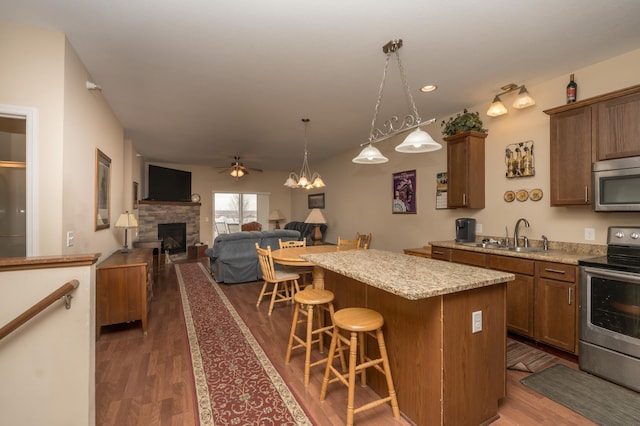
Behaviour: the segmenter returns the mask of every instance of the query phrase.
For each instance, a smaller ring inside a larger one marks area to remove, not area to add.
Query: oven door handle
[[[640,284],[640,274],[636,273],[627,272],[610,270],[611,269],[605,269],[590,267],[583,267],[584,271],[587,276],[593,276],[608,279],[614,279]]]

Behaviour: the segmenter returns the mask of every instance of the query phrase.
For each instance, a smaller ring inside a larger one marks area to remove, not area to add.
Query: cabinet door
[[[598,103],[594,108],[595,118],[597,125],[596,141],[597,151],[597,160],[603,160],[635,156],[640,155],[640,113],[640,93],[637,93],[612,99]]]
[[[519,274],[515,274],[515,280],[507,283],[507,324],[508,330],[527,337],[534,338],[534,299],[535,295],[534,288],[534,277]]]
[[[450,141],[447,146],[447,168],[448,172],[447,205],[449,208],[466,207],[467,202],[468,165],[467,160],[468,144],[464,141]]]
[[[126,268],[108,268],[97,270],[96,288],[97,295],[96,300],[97,322],[98,326],[107,325],[125,322],[129,321],[129,310],[126,302],[128,293],[127,276]]]
[[[481,252],[470,251],[464,250],[451,250],[451,261],[457,263],[475,266],[482,267],[486,267],[486,254]]]
[[[536,325],[535,334],[537,340],[562,349],[575,353],[577,340],[576,325],[577,314],[576,285],[571,283],[542,278],[538,278],[536,289]]]
[[[479,132],[465,132],[460,134],[444,138],[447,143],[447,161],[448,181],[447,204],[449,208],[457,208],[461,207],[472,208],[485,208],[485,166],[484,141],[487,135]]]
[[[573,205],[580,205],[591,204],[591,183],[592,146],[591,135],[591,106],[587,106],[551,115],[550,122],[550,202],[551,206]]]

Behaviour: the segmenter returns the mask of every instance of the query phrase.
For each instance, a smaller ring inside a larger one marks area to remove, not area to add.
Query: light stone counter
[[[515,279],[513,274],[453,263],[379,250],[372,249],[368,250],[355,250],[317,254],[300,255],[301,257],[326,269],[410,300],[416,300],[453,293],[510,281]]]

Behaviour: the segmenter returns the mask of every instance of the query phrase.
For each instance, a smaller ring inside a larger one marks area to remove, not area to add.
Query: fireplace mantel
[[[170,201],[148,200],[141,200],[140,199],[139,204],[156,205],[164,205],[185,206],[201,206],[201,203],[188,202]]]
[[[138,240],[158,239],[158,224],[179,223],[186,223],[186,237],[187,247],[201,241],[200,232],[200,209],[201,203],[187,202],[157,201],[143,200],[139,202],[138,223],[139,221],[138,234]]]

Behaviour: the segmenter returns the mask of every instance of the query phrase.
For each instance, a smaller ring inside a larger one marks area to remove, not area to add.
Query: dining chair
[[[358,248],[367,249],[369,248],[372,236],[372,234],[371,233],[365,234],[360,234],[358,231],[356,234],[356,238],[358,241]]]
[[[338,251],[351,250],[360,248],[359,247],[359,241],[357,240],[342,239],[341,237],[338,237],[338,242],[337,246]]]
[[[307,266],[293,266],[284,268],[296,272],[302,276],[303,283],[303,287],[307,288],[305,287],[312,281],[313,267]],[[283,241],[279,238],[279,245],[280,249],[287,249],[301,247],[306,247],[306,239],[301,240]]]
[[[231,233],[240,232],[241,230],[240,224],[238,223],[227,223],[227,227],[230,234]]]
[[[270,316],[276,303],[288,301],[293,301],[293,297],[296,292],[300,290],[298,280],[300,277],[298,273],[284,270],[275,270],[270,245],[265,249],[260,248],[259,244],[255,243],[259,261],[263,276],[264,281],[256,306],[258,308],[264,296],[271,295],[271,299],[268,314]],[[272,291],[267,291],[268,285],[273,285]]]
[[[225,222],[215,222],[215,230],[218,236],[219,235],[225,234],[229,233],[228,230],[227,226]]]

